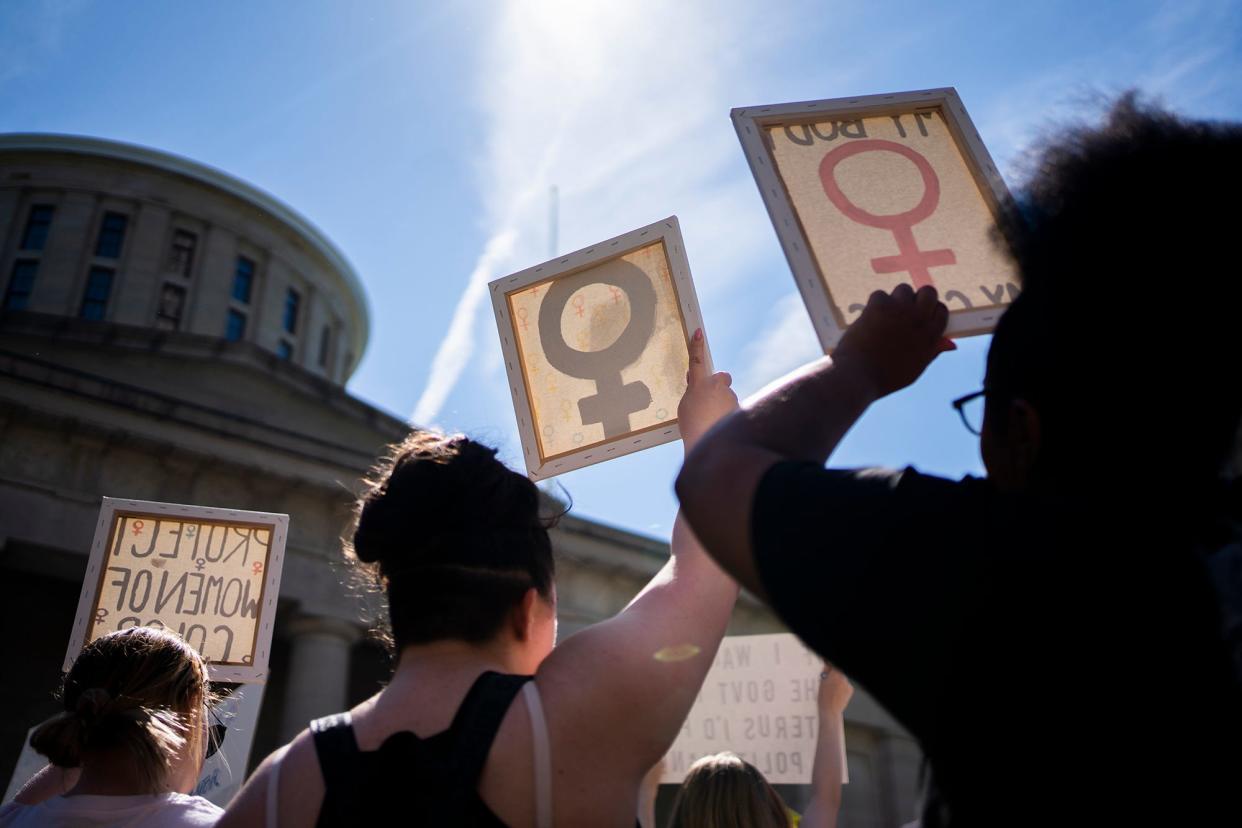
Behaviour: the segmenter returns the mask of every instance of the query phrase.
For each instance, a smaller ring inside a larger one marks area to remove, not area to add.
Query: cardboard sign
[[[950,310],[949,336],[964,336],[990,331],[1019,290],[1013,263],[994,237],[997,211],[1010,195],[954,89],[946,89],[735,109],[732,119],[824,350],[829,353],[875,290],[889,291],[901,283],[935,286]]]
[[[85,644],[109,632],[134,626],[164,627],[178,633],[207,660],[212,681],[257,682],[265,681],[288,524],[288,515],[104,498],[65,661],[67,671]]]
[[[240,684],[216,704],[209,715],[209,724],[226,726],[227,733],[218,750],[204,762],[194,794],[201,796],[222,807],[226,807],[245,781],[247,768],[265,688],[265,684]]]
[[[215,706],[209,717],[209,724],[223,724],[228,731],[218,751],[205,761],[193,794],[202,796],[222,808],[227,806],[244,782],[265,686],[261,684],[240,684]],[[21,753],[4,795],[3,803],[11,801],[20,789],[41,769],[47,764],[47,759],[30,747],[30,737],[35,728],[31,727],[27,732]]]
[[[702,324],[676,217],[670,218],[489,283],[528,472],[533,479],[540,479],[678,439],[677,407],[686,385],[689,336]]]
[[[778,784],[809,784],[818,736],[818,696],[823,660],[807,648],[792,633],[725,637],[697,698],[673,746],[665,756],[662,783],[680,784],[694,761],[708,755],[730,750],[757,767],[770,782]],[[838,720],[841,749],[841,767],[846,769],[843,722]]]

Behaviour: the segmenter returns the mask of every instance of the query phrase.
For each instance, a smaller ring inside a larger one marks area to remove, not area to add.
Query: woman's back
[[[348,712],[311,723],[314,750],[326,785],[318,819],[319,826],[353,825],[359,822],[382,823],[386,818],[422,814],[428,823],[470,826],[504,826],[475,790],[496,733],[510,705],[531,677],[507,675],[488,671],[474,682],[448,728],[424,738],[407,729],[390,734],[376,750],[361,750]]]
[[[737,592],[736,585],[711,562],[680,519],[674,527],[671,560],[619,615],[581,631],[554,648],[556,592],[547,522],[538,517],[540,494],[531,481],[496,462],[493,451],[468,440],[418,432],[397,449],[363,499],[353,545],[358,559],[379,564],[400,659],[389,687],[351,711],[352,732],[360,753],[384,753],[383,769],[362,758],[358,766],[375,775],[354,796],[375,798],[360,808],[386,808],[408,796],[402,820],[416,824],[437,824],[434,809],[462,806],[460,775],[443,782],[437,803],[415,806],[415,785],[399,766],[452,724],[471,686],[485,672],[534,677],[530,685],[545,715],[532,719],[530,704],[510,702],[496,726],[473,789],[486,811],[506,825],[634,825],[640,780],[671,744],[695,697],[723,635]],[[321,763],[311,731],[303,731],[280,760],[275,805],[281,826],[313,826],[332,804],[334,779],[346,779]],[[694,342],[690,388],[681,409],[682,434],[690,444],[737,403],[725,377],[706,375],[701,336]],[[220,825],[263,825],[274,762],[270,756],[230,806]],[[540,811],[536,770],[547,767],[547,806]]]

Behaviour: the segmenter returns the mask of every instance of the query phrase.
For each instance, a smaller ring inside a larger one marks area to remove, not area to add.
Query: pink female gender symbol
[[[145,523],[141,520],[136,520],[133,524],[132,531],[135,536],[140,535]]]
[[[919,249],[913,235],[912,227],[926,219],[937,209],[940,193],[939,179],[927,159],[917,152],[899,143],[880,139],[853,140],[834,149],[823,158],[819,169],[822,185],[829,200],[846,216],[856,223],[893,232],[900,255],[872,258],[871,265],[876,274],[908,272],[916,289],[934,283],[928,268],[956,264],[955,253],[949,249],[924,251]],[[913,162],[918,170],[924,185],[924,195],[915,207],[903,213],[888,215],[877,215],[859,208],[844,195],[835,178],[835,169],[840,162],[852,156],[871,151],[894,152]]]

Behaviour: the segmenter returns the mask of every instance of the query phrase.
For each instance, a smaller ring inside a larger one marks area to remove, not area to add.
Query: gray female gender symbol
[[[620,371],[638,360],[654,332],[656,296],[649,278],[639,267],[619,259],[597,268],[564,278],[552,283],[540,308],[538,324],[540,338],[548,363],[568,376],[596,381],[596,394],[582,398],[577,402],[583,425],[601,423],[606,439],[630,431],[629,414],[645,410],[652,402],[650,390],[642,381],[624,383]],[[565,343],[561,322],[563,311],[573,294],[582,288],[597,283],[612,285],[626,292],[630,305],[630,318],[624,330],[612,344],[600,351],[578,351]]]

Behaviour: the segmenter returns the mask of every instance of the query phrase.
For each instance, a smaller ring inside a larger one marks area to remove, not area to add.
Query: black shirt
[[[490,810],[477,793],[477,785],[496,734],[514,698],[531,676],[508,675],[487,671],[473,683],[448,729],[424,739],[407,730],[390,735],[376,751],[360,751],[347,712],[311,722],[316,752],[325,784],[325,794],[317,822],[318,826],[387,825],[469,826],[473,828],[504,828],[504,823]]]
[[[752,518],[752,537],[759,575],[774,609],[805,642],[860,684],[918,739],[930,762],[934,779],[923,825],[1124,823],[1129,818],[1175,819],[1177,824],[1242,824],[1242,697],[1222,637],[1221,612],[1202,560],[1187,540],[1186,526],[1166,513],[1099,500],[1084,502],[1002,495],[983,479],[952,481],[904,470],[829,471],[815,464],[779,463],[766,473],[757,491]]]

